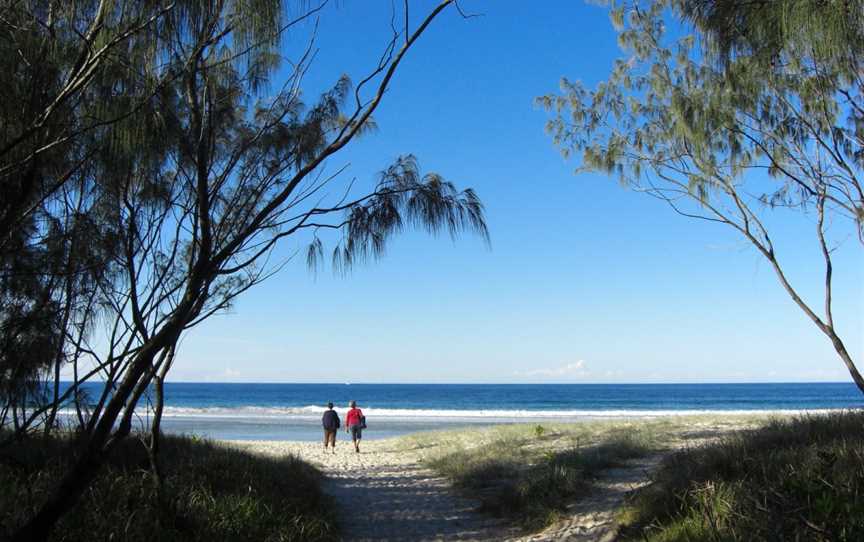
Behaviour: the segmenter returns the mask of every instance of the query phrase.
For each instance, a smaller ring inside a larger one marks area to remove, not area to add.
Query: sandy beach
[[[486,517],[476,511],[479,502],[459,496],[446,480],[421,465],[422,456],[416,452],[403,450],[397,439],[364,441],[360,454],[355,453],[349,442],[340,441],[335,454],[323,452],[321,444],[306,442],[274,441],[236,441],[232,443],[255,452],[275,456],[293,454],[317,466],[326,474],[325,491],[337,500],[344,540],[496,540],[511,538],[512,531],[505,528],[501,521]]]
[[[648,423],[663,426],[666,445],[658,452],[606,471],[593,483],[591,493],[567,507],[567,517],[539,533],[525,534],[506,522],[478,511],[479,501],[464,497],[445,479],[424,466],[424,459],[432,457],[446,440],[461,439],[483,444],[482,430],[420,434],[402,438],[364,441],[358,455],[342,432],[336,454],[325,453],[320,443],[280,441],[231,441],[230,444],[261,454],[278,456],[293,454],[319,467],[327,477],[323,489],[336,500],[344,540],[395,540],[500,540],[537,542],[559,540],[613,540],[616,532],[615,516],[627,493],[647,483],[649,474],[665,454],[682,447],[695,446],[714,439],[726,432],[749,427],[759,422],[760,417],[711,416],[703,418],[608,423],[610,427],[640,426]],[[573,444],[572,438],[554,437],[543,443],[546,449],[560,449]]]

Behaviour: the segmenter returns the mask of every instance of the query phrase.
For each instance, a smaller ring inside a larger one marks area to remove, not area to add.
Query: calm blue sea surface
[[[170,432],[195,434],[222,439],[309,440],[319,439],[320,416],[327,401],[334,402],[343,418],[348,401],[356,400],[367,416],[369,428],[364,437],[382,438],[423,430],[493,423],[535,422],[539,420],[572,421],[605,418],[625,418],[721,412],[788,411],[864,408],[864,397],[852,383],[722,384],[549,384],[545,385],[439,384],[278,384],[167,383],[164,428]],[[146,423],[146,409],[141,408],[141,417]]]

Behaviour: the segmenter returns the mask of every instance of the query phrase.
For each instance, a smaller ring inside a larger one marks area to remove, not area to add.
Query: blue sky
[[[547,114],[533,106],[534,97],[556,91],[562,75],[593,85],[606,77],[615,58],[622,56],[605,8],[575,0],[548,2],[463,2],[464,9],[484,15],[464,21],[452,9],[436,20],[410,53],[376,115],[379,132],[365,137],[329,162],[330,172],[350,163],[347,175],[363,187],[400,154],[415,153],[425,171],[436,171],[461,187],[474,187],[485,204],[492,238],[491,248],[472,236],[454,242],[411,231],[393,241],[384,259],[358,267],[346,278],[326,271],[311,275],[299,257],[278,275],[241,298],[230,314],[215,317],[185,337],[170,378],[176,381],[335,382],[561,382],[844,381],[850,378],[825,337],[806,319],[781,288],[767,262],[728,229],[679,217],[657,201],[621,188],[616,180],[595,174],[573,175],[577,163],[564,161],[543,130]],[[324,11],[319,24],[316,60],[303,86],[311,99],[344,72],[359,80],[378,59],[389,29],[391,2],[343,2]],[[835,276],[835,319],[855,358],[864,360],[864,258],[859,243],[850,238],[838,249]],[[812,218],[790,213],[771,216],[777,244],[793,281],[819,306],[821,271]],[[295,30],[285,48],[286,57],[301,48],[312,26]],[[435,5],[431,2],[413,2],[412,13],[418,16]],[[284,257],[302,244],[288,240],[279,250]]]

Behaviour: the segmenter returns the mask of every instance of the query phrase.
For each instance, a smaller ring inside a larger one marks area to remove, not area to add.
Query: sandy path
[[[446,481],[419,467],[413,466],[378,465],[356,473],[337,473],[330,478],[325,490],[336,498],[342,512],[342,526],[345,540],[397,540],[401,541],[424,540],[499,540],[508,537],[500,523],[476,513],[477,502],[456,496]]]
[[[419,465],[417,457],[409,452],[398,452],[389,441],[370,441],[363,444],[362,453],[356,455],[348,444],[341,445],[335,455],[325,454],[317,443],[279,442],[243,442],[239,445],[260,453],[279,455],[292,453],[316,465],[328,476],[323,489],[337,500],[344,541],[388,540],[393,541],[484,540],[512,540],[513,531],[505,526],[502,521],[482,515],[475,510],[480,502],[457,495],[447,481]]]
[[[479,502],[459,495],[446,480],[423,467],[419,453],[400,449],[393,440],[364,441],[361,454],[355,454],[349,443],[341,441],[337,454],[325,454],[318,443],[276,441],[238,442],[233,443],[259,453],[278,455],[293,454],[319,467],[328,476],[323,489],[337,500],[344,539],[350,541],[385,540],[394,541],[483,540],[532,542],[572,541],[581,542],[614,540],[617,533],[616,515],[628,493],[647,483],[649,474],[666,454],[683,446],[700,444],[714,439],[732,427],[696,427],[679,435],[680,440],[671,444],[666,452],[629,462],[624,466],[603,471],[593,483],[591,492],[568,507],[566,519],[539,533],[521,536],[504,522],[477,512]]]
[[[520,539],[525,542],[550,542],[564,540],[575,542],[606,542],[615,540],[618,530],[616,516],[629,493],[648,483],[648,475],[660,462],[664,454],[659,454],[628,462],[625,466],[602,471],[599,478],[593,481],[591,493],[567,507],[568,518],[550,527],[545,531]]]
[[[391,440],[365,442],[361,454],[354,454],[349,444],[341,445],[336,454],[324,454],[318,443],[280,442],[243,442],[237,444],[260,453],[276,455],[294,454],[318,466],[328,476],[323,489],[337,500],[344,541],[439,541],[462,540],[528,542],[576,541],[580,542],[613,540],[616,533],[615,516],[628,492],[646,483],[648,473],[660,460],[660,454],[632,462],[624,467],[604,471],[594,483],[591,493],[569,507],[567,519],[542,532],[531,535],[521,535],[502,521],[477,512],[479,502],[458,495],[447,481],[420,465],[418,455],[396,449]]]

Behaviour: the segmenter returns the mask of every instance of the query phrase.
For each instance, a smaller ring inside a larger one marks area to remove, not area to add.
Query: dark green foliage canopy
[[[373,117],[404,56],[437,15],[454,2],[443,0],[415,25],[395,28],[379,59],[355,87],[346,75],[315,100],[302,95],[303,77],[313,66],[314,37],[286,70],[280,70],[280,46],[290,30],[323,12],[324,6],[301,3],[300,13],[292,18],[281,0],[157,1],[94,0],[74,3],[36,0],[1,4],[0,63],[15,80],[1,91],[0,176],[2,183],[0,258],[3,286],[0,315],[0,427],[13,425],[16,439],[35,426],[51,430],[59,406],[73,402],[83,451],[43,506],[15,535],[22,540],[41,539],[93,478],[102,458],[130,433],[137,409],[155,386],[153,431],[148,450],[156,457],[162,383],[174,360],[183,332],[230,306],[235,298],[278,271],[286,261],[272,260],[277,244],[288,237],[307,249],[311,264],[322,260],[325,243],[332,243],[335,268],[343,270],[368,258],[381,256],[391,236],[411,226],[455,236],[466,230],[488,237],[480,201],[471,190],[460,191],[437,174],[422,174],[412,155],[401,157],[364,191],[342,176],[344,168],[329,171],[327,161],[355,138],[375,128]],[[78,384],[98,376],[106,383],[99,396],[78,402]],[[62,368],[73,368],[74,382],[63,395],[57,392]]]
[[[311,68],[313,41],[281,81],[275,81],[283,38],[301,22],[321,14],[323,7],[302,4],[286,6],[280,0],[160,1],[94,0],[70,3],[34,0],[2,4],[0,66],[12,79],[0,91],[0,201],[2,288],[0,303],[0,389],[6,402],[38,400],[39,378],[59,376],[60,367],[89,357],[83,379],[107,371],[109,381],[120,377],[140,349],[174,317],[173,334],[231,305],[231,300],[281,267],[268,259],[278,240],[291,236],[309,245],[310,264],[320,263],[326,240],[333,243],[333,263],[341,271],[366,258],[381,256],[389,237],[407,227],[486,234],[481,203],[471,190],[461,192],[436,174],[422,175],[413,156],[400,158],[365,195],[337,188],[344,198],[324,198],[343,179],[322,169],[325,159],[375,126],[372,116],[399,60],[430,19],[412,35],[395,34],[379,64],[355,89],[346,75],[310,104],[301,92],[303,75]],[[99,352],[87,339],[99,327],[99,334],[110,339],[108,351]],[[16,385],[30,390],[12,401]],[[433,15],[451,3],[442,2]]]
[[[860,0],[690,0],[679,2],[678,6],[684,18],[694,23],[704,37],[705,53],[722,63],[729,63],[736,58],[751,57],[769,68],[791,61],[795,56],[806,56],[823,66],[842,71],[852,80],[858,77],[855,71],[864,48],[864,3]]]

